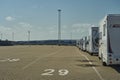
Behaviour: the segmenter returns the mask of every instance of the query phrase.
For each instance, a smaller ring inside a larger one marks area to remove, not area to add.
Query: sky
[[[120,0],[0,0],[0,39],[4,40],[9,39],[7,40],[24,41],[28,40],[28,31],[30,31],[30,40],[51,40],[58,39],[58,9],[61,9],[61,39],[79,39],[83,37],[88,35],[89,32],[88,32],[91,26],[99,26],[99,22],[103,19],[105,15],[110,14],[120,14]]]

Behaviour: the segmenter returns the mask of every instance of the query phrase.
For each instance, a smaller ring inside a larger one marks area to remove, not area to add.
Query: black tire
[[[103,61],[103,55],[101,55],[102,64],[103,66],[107,66],[106,62]]]
[[[90,53],[91,56],[93,56],[93,53]]]
[[[104,66],[106,66],[108,65],[104,62],[102,62],[103,67]]]
[[[93,53],[90,52],[90,55],[93,56]]]
[[[99,58],[98,56],[99,60],[101,60],[100,56]]]

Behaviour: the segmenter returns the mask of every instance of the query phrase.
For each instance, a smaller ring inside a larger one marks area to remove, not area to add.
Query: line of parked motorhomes
[[[76,46],[83,51],[85,51],[91,54],[91,55],[98,54],[99,59],[101,59],[102,63],[104,66],[109,65],[114,65],[118,64],[116,65],[120,64],[120,14],[109,14],[105,16],[105,17],[100,23],[99,27],[91,27],[89,31],[89,35],[84,37],[81,39],[76,41]]]

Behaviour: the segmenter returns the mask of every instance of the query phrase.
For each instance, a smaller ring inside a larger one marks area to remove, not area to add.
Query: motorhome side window
[[[105,36],[105,29],[106,25],[104,23],[103,28],[103,36]]]

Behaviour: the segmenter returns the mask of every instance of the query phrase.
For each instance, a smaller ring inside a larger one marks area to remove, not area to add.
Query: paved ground
[[[91,56],[87,53],[80,51],[78,48],[70,46],[11,46],[8,47],[0,47],[0,80],[120,80],[120,66],[105,67],[101,65],[101,63],[97,57],[98,56]]]

